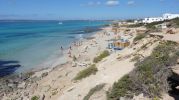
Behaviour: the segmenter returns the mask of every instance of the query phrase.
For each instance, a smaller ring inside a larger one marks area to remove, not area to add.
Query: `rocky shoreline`
[[[0,78],[0,92],[1,90],[0,95],[0,97],[4,97],[3,96],[12,94],[12,96],[15,92],[18,99],[21,97],[21,93],[18,92],[21,92],[29,86],[33,85],[43,77],[46,75],[48,75],[48,73],[42,74],[44,76],[38,77],[34,77],[32,76],[36,73],[32,71],[30,72],[18,74],[14,74]],[[27,96],[29,96],[27,95],[29,94],[24,92],[24,95]],[[20,99],[23,100],[23,98]]]

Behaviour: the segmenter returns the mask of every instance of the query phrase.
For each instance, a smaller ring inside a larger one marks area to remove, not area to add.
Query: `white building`
[[[149,23],[161,21],[164,21],[163,17],[151,17],[149,18],[143,18],[145,19],[141,22],[145,23]]]
[[[163,16],[164,20],[168,20],[173,19],[178,17],[179,19],[179,14],[175,14],[165,13],[167,14],[163,14]]]
[[[179,14],[174,14],[166,13],[165,15],[164,13],[162,17],[155,17],[143,18],[145,19],[141,22],[145,23],[149,23],[161,21],[173,19],[178,17],[179,19]]]

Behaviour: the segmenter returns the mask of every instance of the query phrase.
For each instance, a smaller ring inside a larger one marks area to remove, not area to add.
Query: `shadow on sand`
[[[179,90],[175,88],[178,86],[179,86],[179,75],[174,73],[173,74],[172,76],[168,78],[169,84],[170,82],[171,90],[169,92],[170,96],[172,96],[175,100],[179,100]]]
[[[20,67],[21,67],[21,66],[18,61],[4,61],[0,60],[0,77],[2,77],[12,74]]]

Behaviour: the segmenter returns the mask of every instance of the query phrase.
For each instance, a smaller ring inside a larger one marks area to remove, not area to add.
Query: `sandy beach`
[[[179,100],[179,7],[179,0],[0,0],[0,100]]]
[[[71,44],[71,46],[68,50],[63,52],[67,60],[67,62],[63,64],[57,66],[53,68],[48,68],[44,70],[38,71],[34,74],[31,77],[32,82],[23,82],[19,85],[20,89],[18,89],[14,92],[10,92],[9,94],[3,94],[2,100],[7,100],[10,98],[15,98],[13,99],[21,98],[24,100],[29,100],[31,97],[38,96],[43,100],[82,100],[86,96],[90,89],[100,84],[105,84],[105,86],[99,93],[92,96],[90,100],[106,100],[106,91],[112,87],[113,83],[117,81],[122,77],[130,72],[135,68],[134,64],[136,63],[130,60],[136,55],[141,55],[145,57],[149,56],[154,48],[159,44],[160,38],[156,36],[157,37],[148,37],[142,40],[137,43],[132,43],[135,36],[136,36],[137,32],[135,32],[141,28],[127,28],[131,31],[127,34],[125,34],[123,27],[117,36],[112,30],[111,26],[103,28],[101,31],[96,32],[96,34],[92,35],[91,38],[87,39],[80,40],[74,44]],[[94,75],[88,77],[78,81],[75,81],[74,78],[78,72],[90,66],[93,62],[94,57],[95,57],[105,50],[107,50],[110,52],[110,56],[107,57],[95,65],[99,71]],[[119,36],[125,36],[129,37],[130,45],[122,50],[115,50],[107,49],[108,41]],[[146,44],[147,48],[146,50],[140,48]],[[74,62],[74,55],[76,60]],[[129,33],[133,33],[132,35]]]

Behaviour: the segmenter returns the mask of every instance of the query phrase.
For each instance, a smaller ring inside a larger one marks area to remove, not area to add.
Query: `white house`
[[[143,18],[145,19],[141,22],[146,23],[150,23],[154,22],[163,21],[164,20],[163,17],[152,17],[148,18]]]
[[[178,17],[179,19],[179,14],[174,14],[166,13],[165,15],[164,13],[162,17],[154,17],[144,18],[142,22],[145,23],[149,23],[161,21],[173,19]]]
[[[179,14],[175,14],[165,13],[167,14],[163,14],[163,16],[164,20],[168,20],[173,19],[178,17],[179,19]]]

